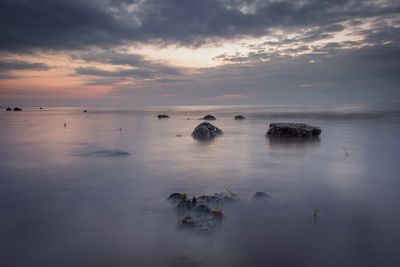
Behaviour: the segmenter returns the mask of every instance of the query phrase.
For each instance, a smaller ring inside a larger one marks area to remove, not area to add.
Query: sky
[[[16,105],[29,106],[116,106],[131,107],[151,105],[224,105],[237,104],[254,105],[275,104],[279,105],[384,103],[400,101],[400,0],[298,0],[80,0],[0,0],[0,106]]]

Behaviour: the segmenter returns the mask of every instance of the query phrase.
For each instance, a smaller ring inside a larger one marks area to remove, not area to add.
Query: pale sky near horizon
[[[0,0],[0,105],[53,106],[124,106],[214,104],[336,104],[390,102],[400,102],[400,78],[398,74],[400,67],[400,0],[384,0],[380,1],[342,0],[321,1],[315,0],[292,1],[288,0],[195,0],[189,1],[175,0]]]

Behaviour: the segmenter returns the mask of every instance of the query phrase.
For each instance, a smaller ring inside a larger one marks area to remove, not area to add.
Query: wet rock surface
[[[169,118],[169,115],[163,114],[161,114],[156,117],[159,119],[164,119]]]
[[[313,126],[308,125],[303,123],[271,123],[267,132],[266,133],[267,136],[272,137],[317,137],[321,134],[321,130],[319,127]]]
[[[199,140],[209,140],[221,135],[223,135],[223,134],[222,130],[208,122],[204,122],[200,124],[193,130],[192,137]]]
[[[202,233],[212,233],[220,224],[225,216],[221,207],[226,202],[230,202],[236,200],[240,200],[238,196],[231,192],[221,192],[211,195],[202,195],[198,197],[190,197],[185,193],[174,193],[169,196],[168,200],[175,205],[178,217],[177,224],[180,229],[187,229]]]
[[[206,120],[216,120],[216,118],[212,115],[209,114],[205,116],[201,119]]]

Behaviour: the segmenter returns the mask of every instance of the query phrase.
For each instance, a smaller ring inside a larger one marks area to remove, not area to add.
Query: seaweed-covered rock
[[[16,107],[12,110],[15,111],[23,111],[23,109]]]
[[[165,114],[161,114],[157,116],[158,119],[162,119],[169,118],[169,116]]]
[[[233,118],[236,120],[243,120],[246,118],[242,115],[238,115]]]
[[[201,119],[206,120],[216,120],[216,118],[212,115],[209,114],[205,116]]]
[[[321,134],[321,130],[319,127],[313,126],[308,125],[303,123],[271,123],[267,132],[266,133],[267,136],[272,137],[316,137],[320,135]]]
[[[221,135],[223,135],[223,134],[222,130],[208,122],[204,122],[200,124],[193,130],[192,137],[199,140],[209,140]]]

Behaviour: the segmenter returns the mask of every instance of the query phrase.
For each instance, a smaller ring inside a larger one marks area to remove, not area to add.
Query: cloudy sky
[[[81,106],[118,106],[216,104],[343,104],[400,101],[400,0],[189,0],[0,0],[0,105]]]

